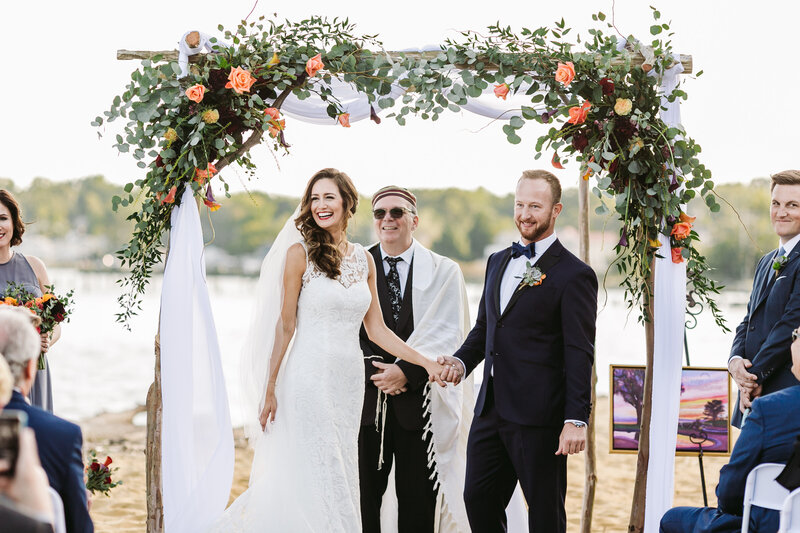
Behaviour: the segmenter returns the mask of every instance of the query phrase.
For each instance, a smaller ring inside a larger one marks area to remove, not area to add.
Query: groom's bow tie
[[[512,249],[512,258],[517,258],[523,255],[529,259],[535,256],[534,243],[530,243],[525,246],[523,246],[517,242],[513,242],[511,247]]]

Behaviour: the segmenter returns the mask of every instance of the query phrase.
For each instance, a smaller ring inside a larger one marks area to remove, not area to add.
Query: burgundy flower
[[[100,463],[94,462],[90,465],[90,469],[95,472],[97,472],[98,471],[100,467]]]
[[[665,160],[669,161],[671,159],[671,155],[672,151],[670,146],[668,145],[663,145],[661,148],[661,153]]]
[[[628,245],[627,234],[627,230],[624,226],[621,231],[621,237],[617,245],[619,247],[627,247]]]
[[[161,156],[162,155],[158,155],[155,161],[155,165],[157,168],[161,168],[165,166],[165,165]]]
[[[228,73],[220,69],[215,69],[211,70],[210,69],[208,82],[210,86],[213,90],[217,90],[225,88],[228,81]]]
[[[585,150],[589,143],[588,137],[582,132],[576,132],[572,138],[572,145],[575,150],[582,152]]]
[[[288,148],[292,145],[290,145],[285,141],[284,132],[285,131],[281,130],[278,135],[278,139],[281,145],[285,148]]]
[[[608,167],[608,172],[611,174],[615,173],[619,165],[619,159],[615,158],[610,164]]]
[[[381,124],[381,120],[380,118],[371,104],[370,107],[370,119],[377,124]]]
[[[674,171],[672,174],[672,178],[670,184],[667,191],[671,193],[678,189],[680,185],[679,184],[677,180],[677,175]]]
[[[627,143],[635,134],[637,132],[637,128],[636,124],[625,118],[619,118],[615,121],[614,132],[617,137],[618,141]]]
[[[603,95],[607,96],[613,94],[615,87],[615,83],[609,78],[605,77],[598,81],[600,86],[601,86]]]
[[[109,476],[104,479],[104,483],[109,484],[113,483],[112,482],[112,478]]]
[[[552,117],[558,113],[558,109],[552,109],[541,114],[541,118],[543,123],[548,123],[551,121]]]

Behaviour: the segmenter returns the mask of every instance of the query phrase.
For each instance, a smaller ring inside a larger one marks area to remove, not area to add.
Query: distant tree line
[[[12,180],[0,178],[0,188],[10,189],[21,202],[25,220],[30,223],[27,235],[36,235],[56,239],[83,235],[102,238],[109,251],[115,251],[127,240],[131,224],[125,220],[127,212],[115,213],[111,210],[111,198],[120,188],[99,175],[65,182],[56,182],[37,177],[27,188],[16,187]],[[703,252],[716,270],[716,278],[726,283],[750,277],[760,256],[776,247],[777,240],[769,221],[770,183],[765,179],[755,179],[749,184],[730,184],[716,186],[719,197],[730,203],[736,211],[724,203],[721,212],[711,214],[699,199],[688,205],[687,213],[698,218],[694,227],[701,235]],[[502,233],[513,235],[513,195],[497,196],[485,189],[469,190],[448,188],[415,190],[421,223],[415,237],[437,252],[463,262],[481,260]],[[221,200],[223,207],[209,216],[204,208],[200,213],[206,241],[234,256],[263,255],[295,207],[299,199],[252,191],[234,194]],[[349,225],[351,239],[367,244],[375,240],[369,198],[362,197],[357,214]],[[619,229],[613,217],[593,214],[601,200],[591,195],[590,231],[595,235],[606,234],[604,247],[610,248],[616,240]],[[578,214],[577,188],[564,189],[562,200],[564,209],[558,220],[558,229],[577,228]],[[607,265],[594,265],[598,271],[604,271]]]

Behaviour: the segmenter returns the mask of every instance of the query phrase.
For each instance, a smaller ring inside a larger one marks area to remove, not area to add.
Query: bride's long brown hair
[[[326,168],[319,171],[312,176],[307,185],[301,201],[300,212],[295,221],[296,226],[302,235],[308,251],[308,259],[329,278],[334,279],[340,275],[342,257],[331,234],[317,225],[311,211],[311,195],[314,184],[323,179],[331,179],[337,185],[343,204],[343,226],[340,230],[345,231],[350,217],[355,214],[358,203],[358,194],[351,180],[348,175],[334,168]]]

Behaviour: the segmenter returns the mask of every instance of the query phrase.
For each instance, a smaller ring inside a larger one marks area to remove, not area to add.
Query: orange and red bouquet
[[[73,290],[69,290],[63,297],[55,295],[53,286],[46,286],[44,294],[40,297],[36,296],[22,285],[9,283],[4,293],[0,294],[0,305],[8,305],[27,308],[41,319],[41,325],[37,328],[40,334],[49,334],[55,329],[56,325],[64,321],[68,321],[71,311]],[[39,369],[45,369],[44,353],[39,355]]]

